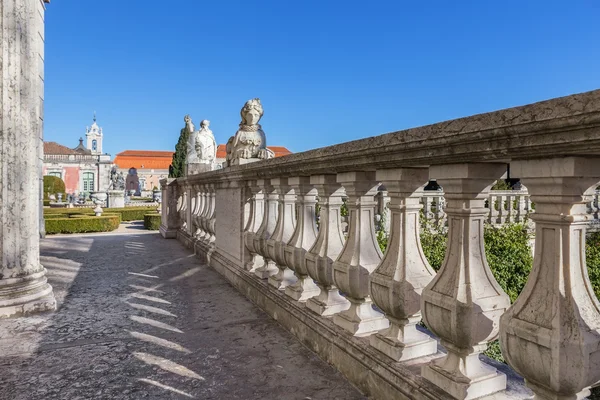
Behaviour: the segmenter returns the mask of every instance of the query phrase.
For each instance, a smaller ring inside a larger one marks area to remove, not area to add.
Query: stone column
[[[161,211],[161,221],[160,232],[163,238],[169,239],[176,238],[181,222],[177,204],[178,200],[177,193],[177,184],[175,180],[171,178],[161,180],[160,182],[162,194]]]
[[[278,203],[278,193],[268,180],[257,180],[257,184],[265,194],[265,202],[264,215],[259,229],[254,238],[254,244],[255,250],[264,258],[264,264],[254,271],[255,275],[262,279],[266,279],[278,271],[274,261],[268,255],[266,242],[270,238],[274,231],[277,223],[279,210]]]
[[[420,300],[422,291],[435,276],[435,272],[430,266],[421,247],[419,232],[419,212],[422,207],[419,201],[422,195],[422,189],[428,181],[428,168],[401,168],[403,169],[378,170],[376,177],[386,187],[391,198],[388,207],[391,212],[391,232],[387,249],[382,262],[371,275],[370,291],[373,301],[385,314],[391,326],[386,330],[370,337],[370,344],[396,361],[403,361],[432,354],[437,351],[437,341],[416,329],[416,324],[421,321]]]
[[[200,213],[199,219],[200,223],[201,233],[199,239],[202,244],[204,244],[209,236],[207,225],[208,219],[208,215],[210,211],[210,196],[208,187],[207,183],[202,186],[202,191],[203,207]]]
[[[586,213],[584,193],[595,186],[600,180],[600,157],[568,157],[511,162],[511,170],[527,187],[537,209],[529,217],[535,221],[536,230],[534,264],[525,287],[518,298],[500,320],[500,337],[503,354],[509,365],[525,378],[527,386],[534,391],[536,400],[577,400],[589,395],[589,387],[600,381],[600,304],[596,298],[589,280],[585,257],[586,226],[590,218]]]
[[[293,270],[297,280],[293,285],[288,286],[285,290],[285,294],[298,301],[303,302],[319,293],[319,289],[308,275],[306,268],[305,257],[306,252],[311,248],[315,241],[317,236],[316,215],[316,196],[317,192],[310,183],[310,177],[296,177],[294,178],[289,178],[288,182],[296,194],[296,212],[297,218],[295,230],[284,249],[286,262],[289,268]]]
[[[194,226],[194,230],[193,235],[195,239],[199,240],[201,236],[202,232],[201,222],[200,217],[204,207],[205,203],[203,193],[203,185],[195,185],[196,197],[196,208],[193,215]]]
[[[350,304],[339,292],[333,280],[333,263],[337,258],[343,248],[345,240],[341,223],[340,209],[343,203],[342,199],[345,195],[345,191],[337,181],[335,175],[318,175],[310,177],[310,182],[317,190],[320,208],[318,237],[305,256],[306,267],[309,275],[316,283],[320,290],[318,295],[307,300],[306,307],[321,316],[329,316],[348,309]]]
[[[289,186],[287,178],[275,178],[271,180],[271,185],[276,189],[279,194],[277,224],[272,235],[267,241],[267,251],[270,258],[275,261],[278,272],[268,278],[268,283],[278,289],[283,290],[289,285],[296,281],[293,271],[288,267],[285,258],[284,249],[288,241],[290,240],[295,228],[296,223],[295,206],[296,196],[293,189]]]
[[[43,112],[43,85],[44,31],[44,4],[39,0],[3,0],[0,4],[1,43],[2,49],[0,68],[2,73],[0,115],[0,317],[5,317],[55,309],[56,305],[51,286],[47,282],[45,268],[40,264],[39,255],[40,216],[39,145]]]
[[[350,217],[349,224],[349,234],[342,251],[333,265],[335,284],[351,303],[348,309],[334,316],[333,322],[337,325],[357,336],[365,336],[388,327],[389,323],[381,313],[373,309],[369,291],[369,283],[370,275],[380,263],[383,256],[377,242],[374,226],[375,209],[377,204],[373,197],[377,194],[378,185],[375,176],[375,172],[347,172],[338,174],[337,180],[345,187],[348,198],[347,205]]]
[[[249,212],[249,217],[243,234],[244,236],[244,243],[250,254],[250,259],[245,264],[245,269],[252,272],[264,264],[264,259],[258,252],[254,246],[254,238],[259,229],[264,216],[264,210],[265,204],[264,197],[264,193],[255,181],[248,181],[248,187],[251,193]]]
[[[207,230],[209,233],[207,240],[208,243],[211,247],[214,246],[216,239],[216,217],[215,213],[216,209],[216,188],[214,182],[209,185],[209,199],[210,209],[208,217],[207,226]]]
[[[424,321],[428,328],[441,339],[441,344],[448,350],[448,355],[422,367],[422,376],[460,400],[477,398],[506,388],[506,376],[492,367],[481,362],[478,355],[487,348],[487,344],[498,336],[498,324],[500,317],[510,304],[510,300],[493,277],[485,256],[483,230],[488,211],[484,205],[492,185],[506,171],[506,164],[474,163],[435,166],[430,168],[430,174],[438,179],[444,188],[447,205],[446,211],[449,227],[448,244],[444,263],[432,281],[422,292],[421,305]]]

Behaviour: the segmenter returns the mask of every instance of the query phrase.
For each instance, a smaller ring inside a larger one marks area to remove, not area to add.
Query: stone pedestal
[[[162,179],[160,182],[162,192],[161,213],[161,219],[160,232],[163,238],[172,239],[177,237],[177,232],[181,225],[181,221],[179,213],[177,211],[177,189],[176,180],[172,178]],[[109,193],[109,203],[110,201],[110,191]]]
[[[191,164],[185,164],[184,167],[184,172],[185,176],[193,175],[211,171],[213,170],[212,165],[213,164],[197,163],[193,163]]]
[[[231,166],[238,165],[243,165],[255,162],[262,161],[262,159],[256,158],[250,158],[246,159],[240,158],[236,158],[238,159],[233,159],[231,163]]]
[[[39,262],[39,225],[40,212],[39,201],[40,195],[38,145],[42,132],[43,70],[44,4],[38,0],[3,0],[0,9],[2,60],[0,67],[2,75],[0,115],[0,202],[0,318],[25,314],[32,312],[54,310],[56,306],[52,288],[47,282],[45,269]]]
[[[106,193],[108,193],[107,206],[107,208],[121,208],[125,207],[125,195],[124,191],[120,190],[110,190]]]

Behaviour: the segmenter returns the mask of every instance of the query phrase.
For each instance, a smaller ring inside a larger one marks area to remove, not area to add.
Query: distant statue
[[[118,172],[116,167],[111,168],[110,179],[111,181],[109,186],[109,190],[125,190],[125,179],[122,172]]]
[[[240,164],[240,159],[266,159],[274,157],[274,153],[266,147],[266,137],[259,122],[264,113],[263,108],[258,97],[247,101],[241,111],[241,122],[238,130],[235,135],[229,139],[226,146],[227,154],[227,166]]]
[[[190,116],[185,114],[184,121],[186,125],[184,129],[187,131],[188,135],[187,147],[186,162],[188,164],[193,164],[198,162],[198,157],[196,152],[195,137],[195,127]]]
[[[209,128],[210,121],[206,120],[201,120],[201,129],[194,133],[195,150],[198,162],[204,164],[212,164],[216,157],[217,144],[212,131]]]

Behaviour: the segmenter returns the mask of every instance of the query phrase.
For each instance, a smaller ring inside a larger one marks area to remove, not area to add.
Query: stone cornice
[[[298,175],[302,176],[325,173],[333,173],[356,170],[370,170],[409,166],[424,166],[462,162],[507,162],[511,160],[541,157],[575,155],[600,155],[600,90],[596,90],[527,105],[404,130],[253,163],[200,174],[180,180],[185,181],[209,181],[265,178]]]

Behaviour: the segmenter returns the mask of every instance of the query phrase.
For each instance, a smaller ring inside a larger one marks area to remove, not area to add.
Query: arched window
[[[97,140],[95,139],[93,140],[92,141],[92,150],[95,151],[97,150]]]
[[[84,172],[83,175],[83,191],[88,193],[94,191],[94,173],[92,172]]]

